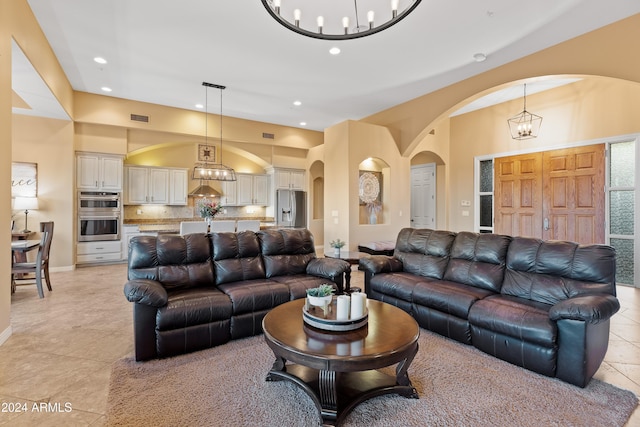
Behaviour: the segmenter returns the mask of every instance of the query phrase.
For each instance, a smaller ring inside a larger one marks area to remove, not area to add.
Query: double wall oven
[[[93,241],[97,241],[120,240],[121,234],[121,216],[122,212],[121,199],[121,193],[115,192],[78,192],[78,241],[82,242]]]

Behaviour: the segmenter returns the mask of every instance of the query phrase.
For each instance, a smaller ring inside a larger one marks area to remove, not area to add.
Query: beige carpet
[[[623,426],[639,401],[633,393],[596,380],[583,389],[527,371],[496,359],[470,347],[421,330],[420,349],[408,373],[420,395],[420,399],[408,399],[395,395],[376,397],[356,407],[345,420],[343,426],[561,426]],[[303,391],[288,382],[266,382],[265,377],[275,358],[260,335],[211,349],[169,359],[138,363],[127,357],[113,364],[108,401],[107,426],[253,426],[268,427],[297,426],[304,427],[321,425],[315,406]]]

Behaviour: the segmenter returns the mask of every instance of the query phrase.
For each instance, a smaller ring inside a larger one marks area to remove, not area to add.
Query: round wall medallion
[[[365,203],[371,203],[377,200],[380,192],[379,182],[376,176],[369,172],[365,172],[360,176],[359,181],[359,193],[360,200]]]

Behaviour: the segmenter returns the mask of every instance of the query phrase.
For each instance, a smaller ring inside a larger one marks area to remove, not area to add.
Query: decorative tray
[[[358,318],[345,320],[336,320],[337,306],[336,298],[334,298],[331,303],[328,310],[325,312],[322,307],[310,305],[306,302],[302,309],[303,319],[304,323],[317,328],[330,331],[349,331],[357,329],[367,325],[368,319],[368,311],[365,306],[364,315]]]

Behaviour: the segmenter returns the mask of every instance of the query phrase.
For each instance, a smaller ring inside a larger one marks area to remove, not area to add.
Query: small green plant
[[[338,239],[330,241],[330,245],[331,247],[340,249],[341,248],[345,246],[346,242],[343,241],[339,239]]]
[[[334,289],[331,285],[327,284],[323,284],[319,286],[319,287],[307,289],[307,294],[308,296],[319,297],[323,297],[332,295],[334,293]]]

